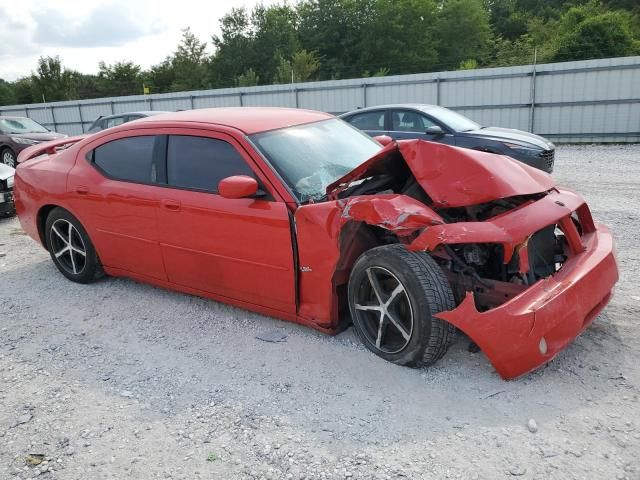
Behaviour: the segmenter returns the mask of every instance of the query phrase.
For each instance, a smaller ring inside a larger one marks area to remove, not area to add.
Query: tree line
[[[153,93],[376,76],[533,63],[535,53],[537,62],[578,60],[640,54],[640,3],[636,0],[574,0],[559,2],[555,0],[299,0],[295,5],[286,2],[268,6],[259,5],[250,10],[235,7],[220,19],[220,35],[213,35],[207,42],[197,38],[187,27],[176,50],[163,61],[146,70],[127,60],[111,64],[99,63],[98,74],[86,74],[64,67],[60,57],[41,57],[33,74],[12,82],[0,81],[0,105],[19,104],[140,94],[146,89]]]

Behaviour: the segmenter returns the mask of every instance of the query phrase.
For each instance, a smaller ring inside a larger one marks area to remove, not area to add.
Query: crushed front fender
[[[588,327],[608,302],[618,277],[618,272],[614,254],[612,236],[606,227],[598,224],[593,232],[583,236],[584,251],[568,259],[560,270],[553,275],[536,283],[520,294],[501,305],[485,312],[479,312],[475,307],[473,293],[469,292],[457,309],[437,314],[438,318],[451,323],[464,332],[479,346],[501,376],[505,379],[513,379],[525,374],[550,361]]]

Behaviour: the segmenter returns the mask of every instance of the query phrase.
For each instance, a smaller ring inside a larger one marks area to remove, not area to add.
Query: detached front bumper
[[[469,292],[464,300],[456,309],[441,313],[436,316],[455,325],[467,334],[483,351],[501,376],[505,379],[512,379],[527,373],[548,362],[587,328],[610,300],[618,275],[613,246],[612,235],[604,225],[597,224],[594,231],[582,237],[583,251],[569,258],[557,273],[536,283],[522,293],[499,306],[485,312],[478,312],[474,304],[473,294]]]

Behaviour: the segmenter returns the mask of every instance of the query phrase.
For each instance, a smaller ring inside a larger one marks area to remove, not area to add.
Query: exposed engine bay
[[[458,304],[463,301],[467,292],[473,292],[478,311],[485,311],[501,304],[525,290],[536,282],[553,274],[560,269],[570,253],[565,235],[558,224],[550,224],[532,234],[510,256],[505,254],[505,247],[499,243],[460,243],[442,244],[430,252],[441,266],[449,280]],[[535,202],[547,196],[547,192],[518,195],[465,206],[442,206],[433,200],[418,181],[399,151],[379,161],[366,177],[352,181],[337,192],[334,198],[343,199],[359,196],[394,194],[412,198],[432,209],[445,224],[479,222],[486,222]],[[388,234],[382,240],[388,243],[402,242],[408,244],[423,232],[416,230],[409,235],[399,236]],[[579,231],[581,223],[575,214],[573,220]]]

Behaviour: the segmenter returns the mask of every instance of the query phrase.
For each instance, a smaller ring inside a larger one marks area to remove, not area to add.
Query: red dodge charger
[[[211,298],[335,334],[351,320],[363,344],[382,358],[403,366],[431,365],[445,354],[457,329],[464,331],[483,351],[503,378],[515,378],[549,361],[587,327],[607,304],[618,275],[610,232],[594,221],[586,202],[574,192],[557,186],[550,176],[503,156],[417,140],[380,143],[328,114],[303,110],[268,108],[218,108],[159,115],[83,137],[60,140],[28,148],[20,154],[15,183],[16,207],[23,229],[46,248],[59,271],[73,282],[88,283],[106,275],[130,277],[151,284]]]

